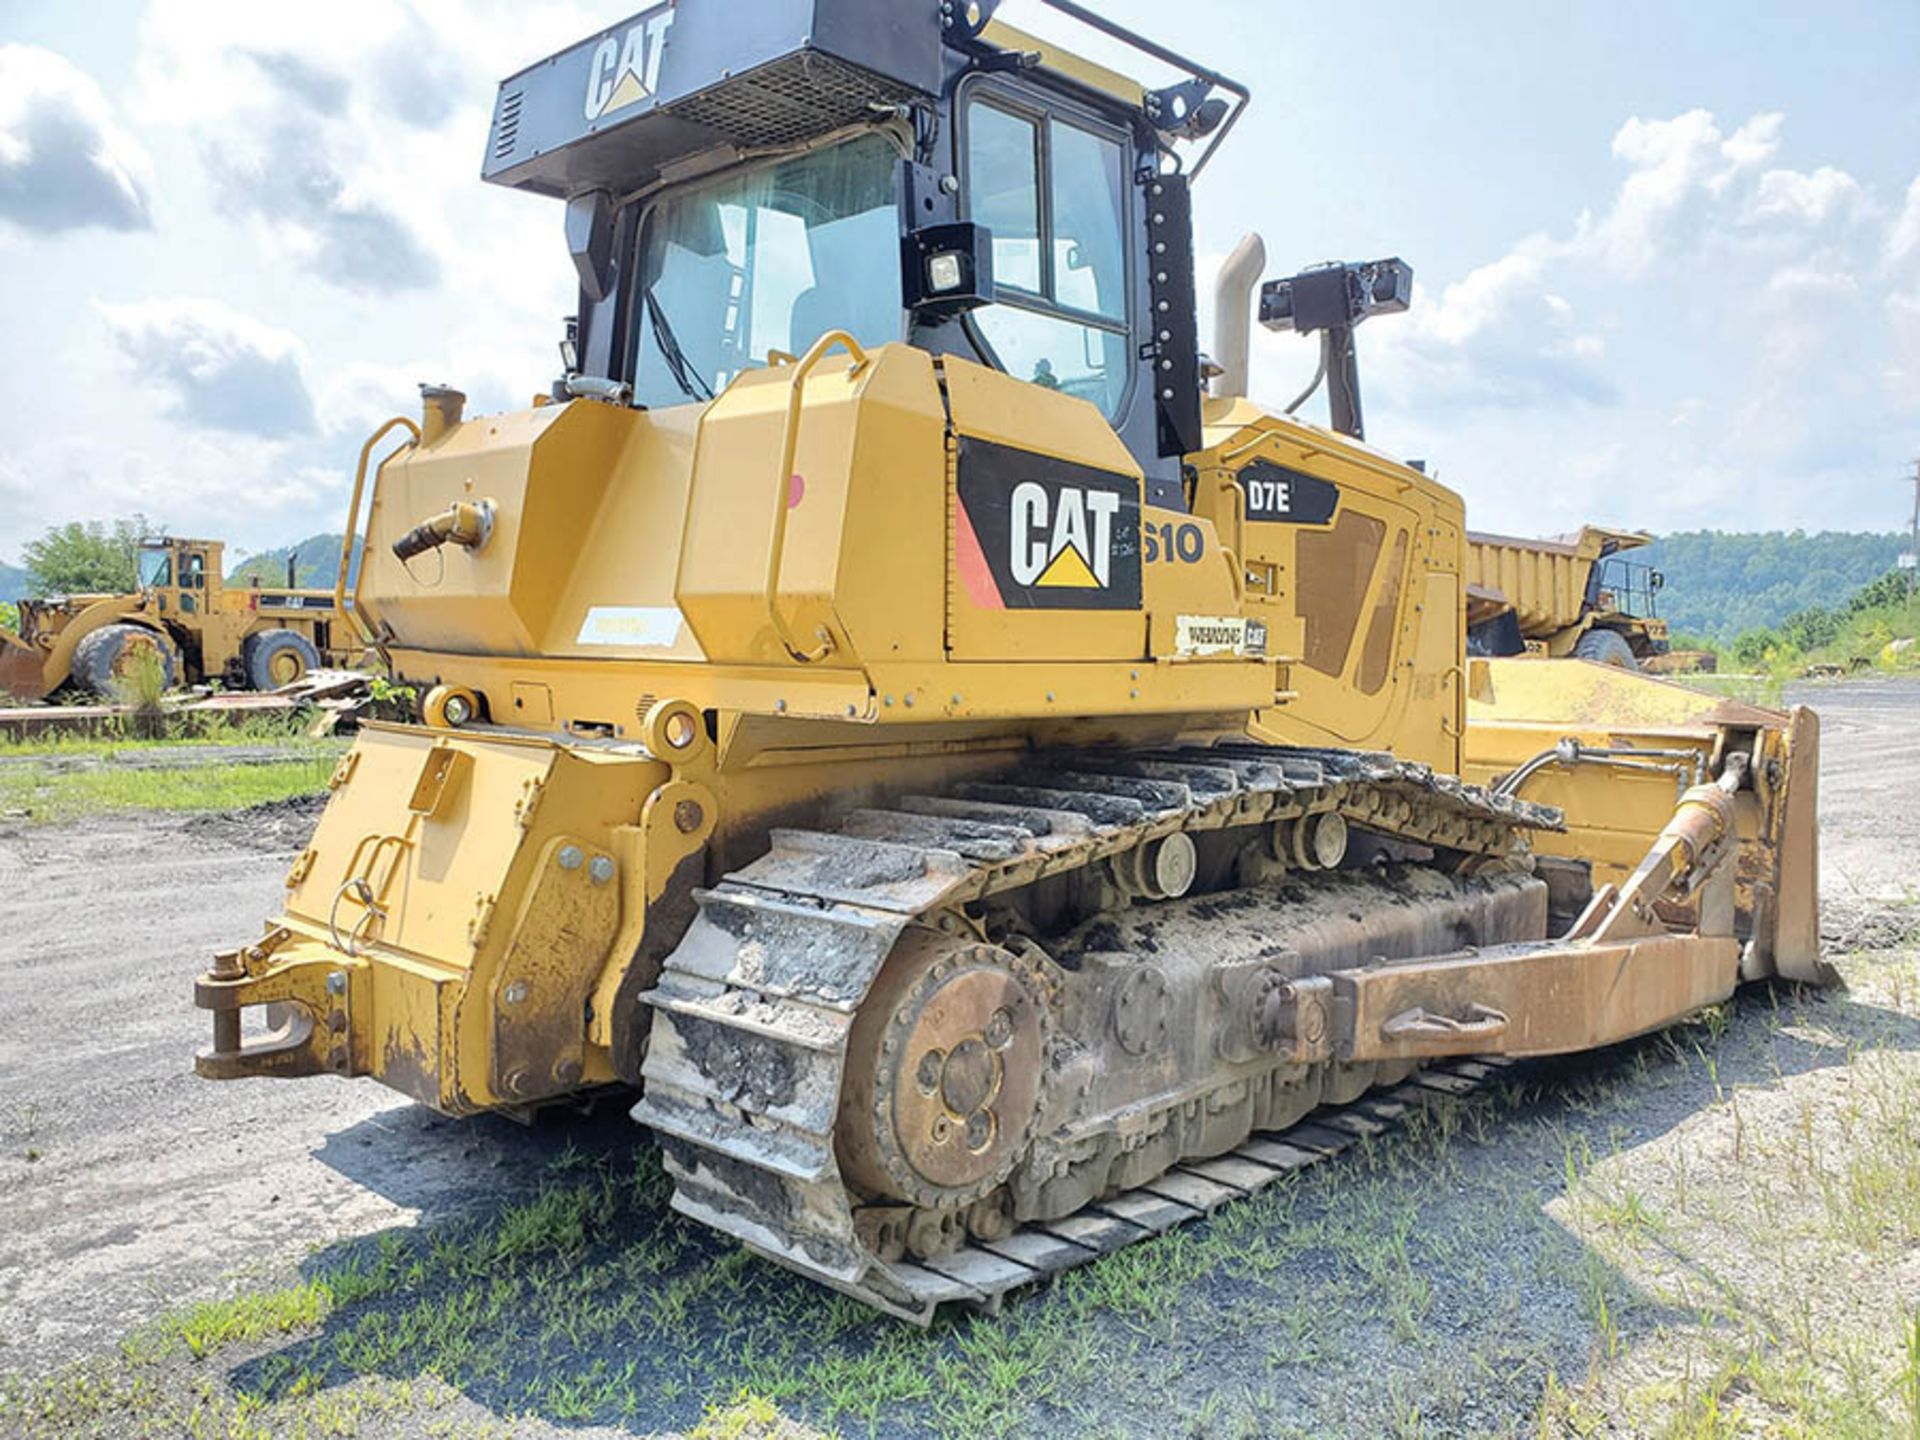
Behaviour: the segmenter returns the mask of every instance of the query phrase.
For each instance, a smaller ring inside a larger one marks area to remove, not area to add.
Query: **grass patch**
[[[1833,1061],[1768,1085],[1714,1082],[1716,1099],[1683,1126],[1640,1146],[1599,1154],[1569,1152],[1567,1190],[1553,1208],[1574,1234],[1672,1314],[1650,1334],[1607,1355],[1581,1386],[1558,1385],[1547,1406],[1553,1432],[1689,1436],[1776,1435],[1847,1437],[1920,1436],[1920,1318],[1908,1278],[1920,1238],[1920,1034],[1899,1009],[1871,1011],[1877,1026],[1849,1037],[1786,1015],[1775,1027],[1782,1038],[1826,1046]],[[1903,961],[1882,958],[1865,972],[1864,992],[1906,990]]]
[[[31,765],[0,766],[0,813],[22,812],[35,823],[65,822],[96,814],[135,811],[199,812],[231,810],[323,792],[343,746],[310,744],[288,747],[288,758],[261,763],[224,765],[198,762],[183,766],[102,766],[70,769]]]
[[[311,712],[285,711],[251,714],[235,721],[207,712],[176,712],[163,716],[155,730],[143,734],[120,718],[99,732],[58,731],[23,737],[0,734],[0,762],[12,757],[74,757],[135,752],[162,747],[222,745],[256,745],[300,742],[312,717]]]
[[[1510,1172],[1492,1186],[1475,1179],[1476,1156],[1539,1100],[1538,1088],[1521,1086],[1417,1116],[1403,1135],[1299,1175],[1247,1202],[1014,1297],[1000,1315],[946,1314],[927,1332],[887,1319],[736,1248],[668,1211],[669,1185],[652,1150],[637,1141],[600,1155],[571,1150],[552,1164],[538,1191],[481,1220],[383,1236],[336,1251],[296,1287],[201,1305],[145,1328],[125,1346],[118,1378],[221,1375],[211,1393],[163,1384],[169,1420],[206,1430],[217,1406],[246,1406],[253,1423],[298,1434],[317,1398],[435,1376],[495,1416],[747,1437],[803,1434],[987,1436],[1114,1433],[1213,1435],[1458,1433],[1477,1383],[1499,1386],[1512,1424],[1525,1424],[1557,1348],[1585,1346],[1585,1325],[1557,1337],[1504,1321],[1474,1349],[1478,1368],[1462,1373],[1458,1332],[1477,1317],[1509,1311],[1514,1293],[1543,1284],[1596,1291],[1630,1325],[1634,1302],[1589,1271],[1538,1203],[1558,1169]],[[47,1417],[27,1434],[61,1434],[72,1405],[30,1400],[14,1414]]]

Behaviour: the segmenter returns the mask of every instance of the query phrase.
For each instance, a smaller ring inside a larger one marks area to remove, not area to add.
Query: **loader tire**
[[[180,679],[180,662],[175,648],[165,635],[140,625],[121,623],[104,626],[84,636],[76,645],[71,664],[71,676],[76,687],[101,697],[112,697],[115,683],[128,677],[135,657],[144,652],[156,653],[160,661],[163,692],[174,690]]]
[[[1640,668],[1628,642],[1614,630],[1597,628],[1588,631],[1579,638],[1571,652],[1573,657],[1631,670]]]
[[[249,689],[262,692],[272,691],[297,682],[321,666],[321,658],[315,646],[302,634],[286,629],[270,629],[248,637],[242,646],[242,664]]]

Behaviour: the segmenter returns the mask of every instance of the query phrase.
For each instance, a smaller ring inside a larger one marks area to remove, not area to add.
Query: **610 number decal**
[[[1143,524],[1144,559],[1148,564],[1163,561],[1191,564],[1198,562],[1204,553],[1205,544],[1203,533],[1198,525],[1191,523],[1175,524],[1170,522],[1161,524]]]

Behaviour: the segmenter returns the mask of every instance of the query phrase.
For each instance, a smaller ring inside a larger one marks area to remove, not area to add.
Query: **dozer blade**
[[[1781,977],[1817,984],[1833,984],[1837,975],[1819,956],[1817,829],[1819,730],[1816,714],[1802,705],[1785,712],[1717,697],[1656,677],[1582,661],[1474,660],[1471,664],[1463,773],[1467,778],[1515,796],[1557,807],[1565,814],[1565,832],[1535,836],[1535,851],[1589,870],[1594,887],[1623,881],[1665,824],[1681,794],[1737,751],[1751,755],[1751,783],[1734,797],[1738,824],[1734,934],[1741,943],[1741,978]]]

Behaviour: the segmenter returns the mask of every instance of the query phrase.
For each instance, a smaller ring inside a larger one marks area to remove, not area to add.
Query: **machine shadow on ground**
[[[419,1110],[392,1112],[330,1138],[320,1157],[399,1203],[424,1206],[423,1223],[319,1251],[304,1269],[333,1305],[320,1331],[227,1370],[233,1391],[268,1402],[376,1375],[395,1381],[433,1374],[490,1414],[618,1426],[639,1433],[693,1426],[707,1405],[750,1391],[801,1422],[852,1434],[1378,1434],[1415,1429],[1476,1433],[1531,1429],[1547,1386],[1589,1374],[1601,1332],[1616,1351],[1668,1324],[1698,1321],[1658,1304],[1546,1212],[1584,1162],[1643,1146],[1747,1087],[1767,1088],[1871,1050],[1920,1050],[1920,1022],[1840,994],[1756,985],[1702,1020],[1598,1054],[1526,1065],[1488,1090],[1417,1117],[1404,1129],[1185,1228],[1011,1297],[1000,1315],[951,1312],[927,1332],[882,1317],[741,1251],[671,1213],[659,1163],[617,1098],[586,1119],[450,1124]],[[422,1146],[471,1146],[485,1204],[461,1214],[408,1187],[406,1157]]]

